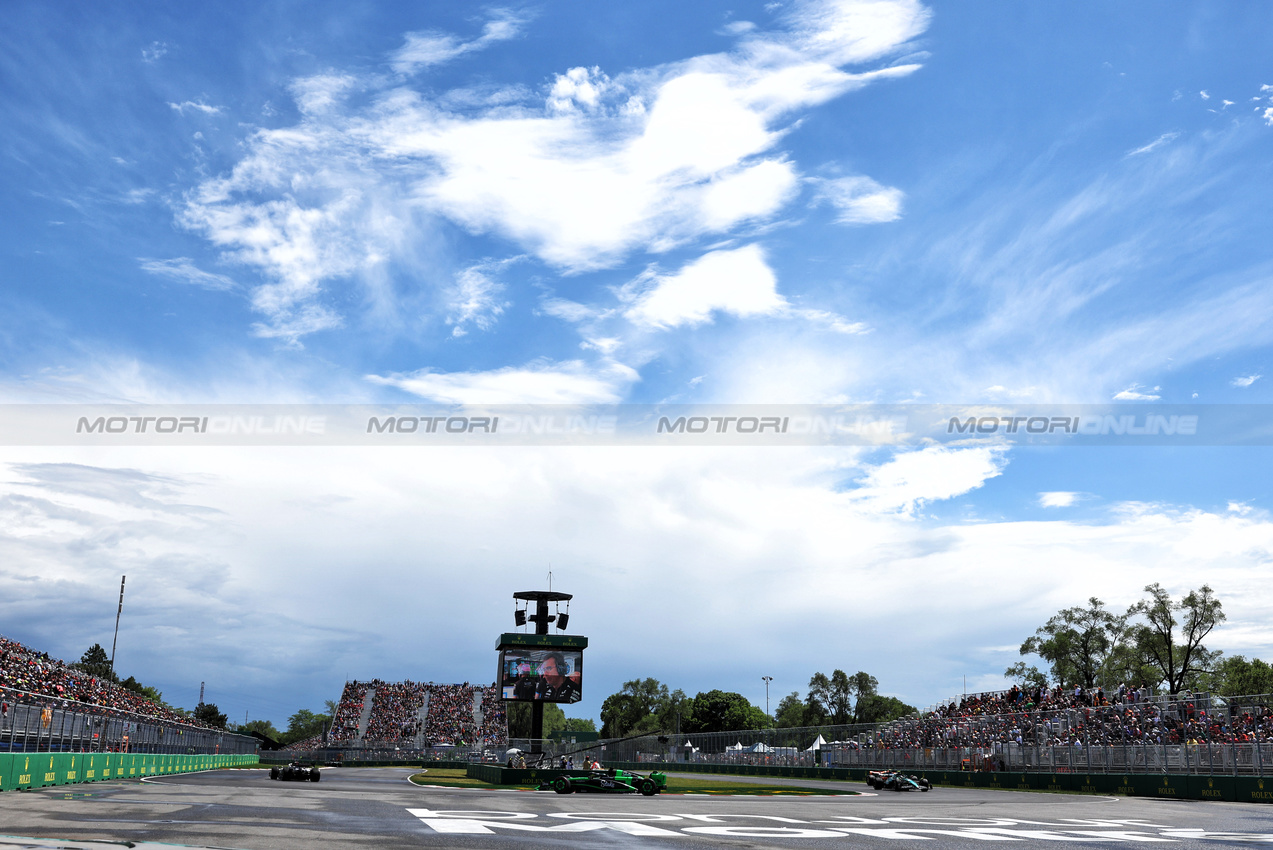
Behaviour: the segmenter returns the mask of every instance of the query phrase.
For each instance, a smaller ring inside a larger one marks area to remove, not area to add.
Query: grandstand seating
[[[1152,697],[1147,692],[1121,689],[1107,697],[1103,690],[1023,689],[1015,686],[1007,691],[965,696],[916,717],[906,718],[878,726],[861,745],[888,748],[941,747],[976,747],[1002,743],[1052,746],[1139,743],[1171,744],[1186,743],[1238,743],[1273,739],[1273,716],[1264,697],[1216,699],[1202,693]]]
[[[204,728],[212,727],[172,708],[152,701],[111,681],[93,676],[45,653],[38,652],[16,641],[0,636],[0,686],[19,695],[57,700],[67,704],[77,702]]]
[[[346,682],[328,740],[329,746],[380,746],[391,744],[420,748],[442,744],[459,746],[483,743],[493,746],[505,746],[508,740],[507,719],[495,686],[482,687],[465,684],[442,684],[407,681],[391,683],[377,679],[369,682]]]

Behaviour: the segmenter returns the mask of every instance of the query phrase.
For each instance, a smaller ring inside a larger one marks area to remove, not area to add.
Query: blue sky
[[[0,396],[5,402],[626,402],[1267,403],[1273,341],[1269,196],[1273,125],[1272,12],[1257,4],[1164,10],[1143,4],[827,2],[644,4],[220,4],[210,7],[8,3],[0,52]],[[952,694],[964,675],[990,688],[1035,624],[1094,593],[1123,608],[1152,580],[1179,592],[1209,580],[1231,613],[1218,647],[1270,656],[1268,448],[660,451],[649,449],[350,450],[6,448],[3,458],[4,632],[70,657],[105,634],[118,573],[136,575],[135,672],[189,705],[199,678],[220,682],[220,706],[280,720],[296,707],[259,696],[274,680],[315,706],[347,676],[482,679],[511,591],[541,583],[548,566],[579,599],[571,620],[594,635],[585,714],[627,678],[652,675],[689,691],[719,687],[760,699],[759,677],[776,668],[773,694],[801,689],[815,669],[878,670],[885,689],[921,706]],[[661,628],[655,662],[626,643],[618,599]],[[925,621],[912,646],[873,647],[872,629],[896,616]]]

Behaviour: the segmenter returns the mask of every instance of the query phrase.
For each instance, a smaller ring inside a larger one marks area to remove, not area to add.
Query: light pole
[[[762,680],[765,682],[766,692],[766,708],[765,712],[767,717],[769,719],[772,727],[772,718],[769,717],[769,685],[773,678],[772,676],[766,676],[762,676]],[[768,732],[765,738],[769,738]]]

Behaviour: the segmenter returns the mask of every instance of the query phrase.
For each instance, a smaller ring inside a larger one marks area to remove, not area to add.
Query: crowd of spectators
[[[335,742],[356,740],[358,735],[368,684],[356,681],[346,683],[336,712],[329,731],[329,740]]]
[[[1273,740],[1273,715],[1264,701],[1222,700],[1186,692],[1181,695],[1153,697],[1147,689],[1120,687],[1108,694],[1102,689],[1025,689],[1015,686],[1008,691],[962,697],[920,716],[902,719],[879,727],[864,745],[888,748],[937,747],[986,747],[1007,742],[1028,746],[1108,746],[1121,744],[1240,743]]]
[[[359,741],[359,726],[370,692],[371,704],[366,727],[361,736],[363,742],[421,744],[425,746],[448,744],[457,746],[472,745],[480,741],[494,746],[505,746],[508,738],[506,713],[495,686],[481,687],[468,684],[442,684],[407,681],[391,683],[377,679],[367,682],[347,682],[332,725],[329,741],[333,743]]]
[[[371,685],[374,689],[373,701],[364,739],[383,742],[414,741],[421,730],[420,710],[424,707],[427,695],[432,709],[431,685],[409,681],[390,684],[376,679]]]
[[[37,652],[16,641],[0,636],[0,686],[14,693],[16,699],[26,695],[34,701],[54,699],[66,705],[77,702],[167,721],[208,728],[212,727],[168,706],[150,700],[107,679],[94,676],[45,653]]]

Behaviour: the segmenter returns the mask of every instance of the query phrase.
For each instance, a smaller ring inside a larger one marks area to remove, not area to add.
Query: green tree
[[[750,704],[746,698],[737,693],[713,690],[695,695],[692,704],[692,716],[687,723],[683,719],[682,730],[691,733],[715,732],[767,728],[771,721],[763,710]]]
[[[665,685],[653,678],[626,681],[620,691],[606,698],[602,705],[600,715],[602,723],[601,738],[618,738],[645,732],[654,732],[667,728],[669,710],[684,701],[684,694],[679,690],[672,694]]]
[[[1037,654],[1051,665],[1052,680],[1062,687],[1079,683],[1089,689],[1095,686],[1111,652],[1118,646],[1121,637],[1125,634],[1126,618],[1116,616],[1104,608],[1104,602],[1092,596],[1086,608],[1076,606],[1062,610],[1052,617],[1020,646],[1020,655]],[[1015,664],[1004,673],[1009,676],[1016,668]],[[1028,673],[1031,668],[1022,668],[1020,673]]]
[[[825,674],[817,672],[811,678],[808,685],[808,691],[805,702],[805,723],[810,726],[826,724],[831,714],[831,707],[833,698],[831,681]]]
[[[798,728],[807,725],[805,721],[806,707],[798,692],[793,692],[780,700],[775,711],[774,726],[778,728]]]
[[[1004,672],[1004,676],[1027,689],[1042,688],[1047,688],[1049,683],[1047,676],[1034,665],[1028,665],[1023,661],[1019,661],[1008,667]]]
[[[596,724],[594,720],[590,718],[566,718],[563,730],[570,732],[597,732]]]
[[[1273,693],[1273,666],[1257,658],[1250,661],[1239,655],[1226,658],[1216,669],[1214,677],[1216,681],[1215,690],[1223,696],[1241,696]]]
[[[317,714],[307,709],[302,708],[290,717],[288,729],[278,738],[279,742],[286,745],[319,735],[323,732],[326,726],[330,721],[330,717],[324,714]]]
[[[884,723],[918,713],[916,708],[903,702],[895,697],[876,694],[871,694],[865,697],[859,697],[857,708],[857,723]]]
[[[96,642],[88,649],[74,666],[83,670],[93,676],[111,681],[117,681],[117,677],[113,673],[109,658],[103,647]]]
[[[844,724],[850,722],[852,717],[853,697],[853,683],[843,670],[835,669],[829,679],[829,687],[827,695],[827,706],[829,710],[829,722],[835,724]]]
[[[1203,642],[1214,627],[1226,619],[1221,604],[1207,584],[1189,593],[1176,603],[1157,582],[1145,587],[1148,597],[1130,608],[1129,615],[1143,617],[1145,622],[1133,625],[1131,633],[1137,646],[1158,674],[1170,693],[1178,693],[1195,684],[1200,675],[1210,670],[1218,661],[1221,654],[1207,650]]]
[[[272,722],[268,720],[252,720],[245,724],[241,724],[235,727],[233,731],[237,733],[246,735],[256,732],[265,736],[273,740],[278,740],[281,734],[274,726]]]
[[[505,703],[510,737],[519,738],[531,738],[533,703],[526,701],[511,701]],[[559,705],[554,703],[543,703],[543,734],[545,738],[553,732],[567,729],[568,720]]]
[[[219,711],[218,707],[214,704],[199,703],[194,710],[194,715],[195,719],[217,728],[226,728],[227,716]]]
[[[855,705],[851,720],[854,723],[878,722],[875,716],[882,710],[879,706],[878,679],[860,670],[849,679],[849,690],[855,697]]]

